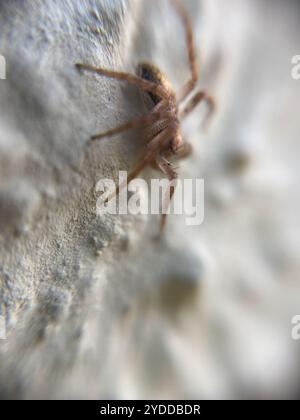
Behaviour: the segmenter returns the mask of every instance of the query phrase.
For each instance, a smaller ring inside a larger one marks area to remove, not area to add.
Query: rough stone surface
[[[139,134],[134,132],[87,146],[90,135],[113,127],[140,114],[141,100],[135,89],[100,77],[77,73],[73,63],[80,61],[133,72],[139,60],[153,61],[166,72],[177,88],[189,76],[181,24],[167,1],[123,0],[36,0],[12,1],[0,3],[0,52],[7,62],[7,80],[0,80],[0,309],[6,320],[6,340],[0,340],[0,397],[5,398],[180,398],[296,397],[299,389],[299,343],[291,340],[291,317],[300,312],[299,257],[299,128],[300,84],[290,77],[290,58],[299,52],[299,9],[296,2],[235,0],[185,0],[186,5],[192,16],[201,58],[202,77],[199,85],[211,91],[218,101],[218,113],[209,133],[201,131],[202,109],[187,120],[183,131],[194,147],[195,154],[181,165],[180,176],[185,177],[204,177],[206,186],[205,221],[200,227],[187,227],[181,217],[170,217],[164,239],[158,242],[152,238],[159,222],[156,216],[114,216],[96,217],[95,185],[101,177],[116,178],[119,170],[128,170],[144,151]],[[145,171],[144,177],[149,180],[153,172]]]

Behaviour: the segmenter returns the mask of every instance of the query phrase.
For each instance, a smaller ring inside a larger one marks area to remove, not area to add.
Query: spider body
[[[177,150],[184,144],[180,132],[180,124],[178,116],[178,109],[175,91],[174,90],[167,78],[158,67],[150,63],[140,63],[137,67],[137,75],[145,80],[158,85],[161,85],[168,94],[168,99],[166,102],[160,97],[150,92],[143,92],[142,96],[145,104],[149,112],[153,111],[155,109],[163,109],[171,116],[172,120],[171,122],[169,118],[158,120],[156,124],[154,123],[150,129],[150,137],[157,135],[168,125],[173,124],[174,130],[174,137],[168,142],[162,145],[160,152],[162,154],[166,154],[170,155],[170,151],[176,154]],[[151,166],[157,167],[156,162]]]
[[[209,118],[214,110],[214,100],[204,91],[199,91],[182,107],[183,103],[194,89],[199,78],[199,73],[196,58],[194,39],[191,22],[180,0],[171,0],[182,21],[185,33],[191,77],[177,94],[166,77],[159,68],[150,63],[140,63],[137,67],[136,74],[127,73],[104,69],[87,64],[76,64],[77,68],[85,70],[134,85],[139,88],[143,95],[148,114],[136,120],[127,123],[106,132],[92,136],[91,141],[111,136],[136,128],[144,128],[144,137],[147,143],[147,151],[128,176],[127,183],[136,177],[146,166],[150,166],[161,171],[170,180],[170,187],[163,204],[164,211],[161,218],[160,230],[163,230],[166,220],[166,211],[170,203],[176,187],[177,172],[171,160],[184,158],[190,155],[192,149],[190,144],[184,141],[181,132],[180,123],[201,101],[205,100],[209,107]],[[128,185],[120,185],[116,192],[123,188]]]
[[[137,69],[137,75],[145,80],[153,83],[162,85],[166,89],[164,90],[169,91],[170,99],[172,98],[176,105],[176,97],[175,92],[167,78],[159,68],[153,64],[145,62],[138,64]],[[162,99],[158,96],[150,92],[145,92],[151,99],[154,106],[158,104]]]

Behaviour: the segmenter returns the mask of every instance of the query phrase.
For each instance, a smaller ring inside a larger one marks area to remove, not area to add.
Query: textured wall
[[[0,52],[7,60],[7,79],[0,81],[0,310],[6,319],[7,339],[0,341],[0,394],[2,398],[175,398],[290,397],[296,395],[299,382],[299,344],[291,340],[291,316],[300,312],[299,257],[299,200],[296,193],[299,179],[298,111],[300,104],[300,84],[290,78],[290,58],[299,52],[299,11],[295,2],[231,0],[184,1],[193,19],[202,65],[201,87],[207,87],[218,100],[218,113],[209,133],[201,132],[201,108],[184,125],[184,133],[194,146],[195,154],[181,165],[180,176],[205,178],[205,223],[198,227],[187,227],[181,217],[170,217],[165,235],[159,242],[152,240],[160,219],[155,216],[96,216],[95,184],[102,177],[117,177],[118,171],[130,169],[143,151],[139,133],[133,132],[86,147],[90,135],[113,127],[140,114],[140,98],[135,89],[93,75],[79,74],[74,67],[76,60],[134,72],[136,62],[147,59],[159,64],[177,88],[189,76],[181,24],[167,1],[27,0],[0,2]],[[145,180],[154,174],[146,170]]]

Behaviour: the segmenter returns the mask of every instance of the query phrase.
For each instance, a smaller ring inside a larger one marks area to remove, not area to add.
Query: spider
[[[207,119],[211,117],[215,109],[215,103],[212,97],[205,91],[199,91],[193,95],[189,101],[182,107],[185,101],[195,88],[199,78],[199,74],[194,37],[190,18],[180,0],[171,0],[174,7],[183,24],[185,34],[190,72],[190,78],[176,94],[168,80],[158,67],[149,63],[139,63],[135,74],[110,70],[86,64],[75,63],[77,68],[101,75],[110,78],[126,82],[137,87],[143,92],[148,114],[105,132],[92,136],[90,140],[97,140],[124,132],[130,129],[144,128],[147,142],[147,149],[144,155],[129,174],[126,185],[119,185],[114,195],[116,194],[140,173],[147,166],[160,170],[169,180],[170,186],[164,199],[164,210],[169,207],[176,187],[177,171],[170,159],[182,159],[188,157],[192,152],[192,147],[182,137],[180,124],[195,108],[201,101],[206,101],[208,108]],[[161,216],[160,233],[164,230],[167,214],[166,210]]]

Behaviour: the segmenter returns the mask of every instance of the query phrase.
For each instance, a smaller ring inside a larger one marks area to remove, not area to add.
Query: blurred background
[[[300,7],[298,1],[260,0],[182,0],[192,19],[199,58],[201,76],[198,88],[205,89],[215,97],[218,109],[208,132],[200,128],[206,108],[200,106],[183,124],[183,134],[194,147],[194,154],[180,165],[180,178],[205,178],[205,221],[200,227],[185,226],[184,217],[170,216],[165,234],[159,241],[152,240],[159,224],[158,216],[96,216],[95,185],[100,178],[118,178],[118,170],[129,170],[146,148],[137,130],[87,147],[89,136],[141,115],[141,98],[134,88],[90,74],[79,74],[73,64],[80,62],[133,72],[140,61],[150,61],[162,69],[177,89],[190,77],[183,28],[169,0],[45,0],[8,1],[0,1],[0,254],[0,397],[28,399],[46,398],[57,399],[256,399],[300,398],[300,343],[291,320],[300,313],[300,234],[298,185],[299,181],[299,136],[300,80],[295,79],[293,56],[300,55],[299,32]],[[155,172],[148,170],[142,176],[149,181]]]

